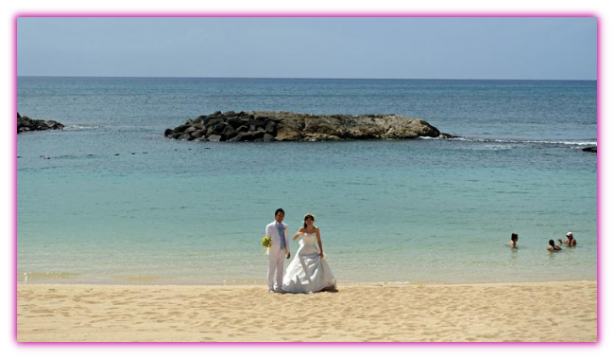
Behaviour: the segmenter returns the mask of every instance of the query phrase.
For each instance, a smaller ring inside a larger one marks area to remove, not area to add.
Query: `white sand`
[[[21,342],[191,342],[196,341],[235,342],[304,341],[327,342],[381,341],[424,342],[499,342],[503,341],[550,342],[588,342],[597,340],[597,281],[537,283],[445,285],[341,285],[337,293],[293,294],[271,294],[262,286],[166,286],[144,285],[65,285],[19,284],[17,292],[17,339]]]

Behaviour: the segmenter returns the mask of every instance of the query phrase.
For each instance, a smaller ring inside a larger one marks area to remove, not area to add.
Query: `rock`
[[[187,129],[191,127],[190,125],[186,124],[185,124],[174,128],[174,132],[177,133],[182,133],[187,130]]]
[[[597,146],[590,146],[592,147],[587,147],[582,149],[582,151],[588,152],[592,152],[597,153]]]
[[[219,118],[214,118],[209,120],[207,124],[207,127],[212,127],[218,125],[220,123],[224,122],[224,118],[218,117]]]
[[[276,134],[277,124],[273,121],[272,120],[268,120],[265,124],[265,131],[268,133],[273,135],[274,137]]]
[[[167,137],[171,137],[173,135],[174,131],[171,129],[166,129],[164,133],[164,136]]]
[[[22,116],[17,112],[17,134],[28,131],[53,130],[60,130],[64,128],[64,125],[56,121],[52,120],[37,120],[31,119],[26,116]]]
[[[208,141],[217,142],[221,141],[222,137],[223,136],[217,135],[210,135],[207,139]]]
[[[303,139],[302,132],[305,125],[304,118],[299,117],[295,116],[291,113],[283,113],[282,111],[281,115],[285,114],[287,115],[284,120],[279,122],[277,128],[277,135],[276,137],[277,141],[300,141]]]
[[[249,131],[249,127],[244,125],[241,126],[237,128],[236,127],[236,132],[247,132]]]
[[[261,130],[259,131],[251,132],[253,140],[255,141],[259,140],[263,140],[265,133],[266,135],[265,131]]]
[[[203,127],[207,126],[209,121],[214,117],[210,116],[206,116],[202,115],[197,118],[200,119],[201,123],[202,123]]]
[[[224,136],[224,137],[229,139],[230,138],[236,137],[237,133],[231,125],[227,125],[224,129],[222,133]]]
[[[32,124],[30,120],[26,118],[22,118],[21,116],[18,116],[17,121],[17,133],[23,132],[25,129],[30,130],[30,126],[32,126]]]
[[[247,123],[247,121],[246,119],[242,119],[239,117],[234,117],[226,119],[226,122],[230,125],[235,129]]]
[[[441,132],[424,120],[405,117],[398,115],[316,115],[285,112],[258,111],[237,113],[230,111],[224,113],[218,112],[206,117],[206,132],[204,136],[209,139],[213,136],[214,140],[223,141],[227,139],[232,142],[239,141],[312,141],[363,140],[376,139],[412,139],[420,137],[451,138],[455,136]],[[183,125],[174,129],[173,138],[179,132],[195,131]],[[192,120],[192,127],[198,128],[197,124]],[[200,116],[197,120],[204,117]]]
[[[204,137],[206,134],[206,130],[201,130],[203,129],[195,131],[190,134],[192,138],[197,139]]]
[[[192,127],[196,128],[197,129],[202,129],[204,126],[202,122],[203,121],[197,120],[193,120],[195,121],[190,121],[188,124]]]
[[[265,117],[260,116],[256,116],[252,119],[248,120],[248,125],[252,125],[256,127],[264,127],[267,120],[267,118]]]
[[[220,122],[214,126],[214,133],[219,134],[221,134],[224,130],[228,124],[229,123],[224,122]]]

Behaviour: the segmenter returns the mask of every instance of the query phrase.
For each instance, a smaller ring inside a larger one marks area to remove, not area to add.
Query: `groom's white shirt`
[[[274,221],[267,226],[265,231],[267,236],[271,237],[271,246],[267,250],[267,254],[270,256],[275,256],[279,253],[281,245],[281,240],[277,226],[276,228],[277,221]],[[290,253],[290,246],[288,230],[288,226],[283,222],[280,223],[284,228],[284,234],[286,246],[285,247],[285,253],[286,255]]]

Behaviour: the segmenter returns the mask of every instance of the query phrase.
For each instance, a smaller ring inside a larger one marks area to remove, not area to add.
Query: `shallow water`
[[[299,228],[304,213],[315,213],[330,264],[339,282],[479,282],[596,279],[597,250],[597,156],[579,149],[596,143],[596,82],[586,81],[477,81],[201,79],[59,78],[18,78],[18,112],[31,118],[55,119],[69,126],[63,131],[19,134],[17,144],[17,237],[18,281],[66,283],[264,283],[267,264],[259,242],[277,207],[284,207],[289,228]],[[196,143],[164,139],[162,132],[189,119],[218,110],[284,110],[313,113],[396,113],[427,120],[442,131],[462,136],[452,140],[376,141],[294,143]],[[549,239],[563,238],[570,229],[576,236],[579,246],[551,254],[544,250]],[[517,251],[506,247],[511,232],[520,233]]]

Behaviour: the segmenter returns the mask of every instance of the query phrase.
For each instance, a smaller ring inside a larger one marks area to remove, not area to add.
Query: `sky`
[[[595,80],[597,76],[597,17],[387,17],[279,18],[237,17],[233,18],[197,17],[18,17],[17,22],[17,76],[115,76],[138,77],[247,77],[288,78],[399,78],[422,79],[546,79]]]

